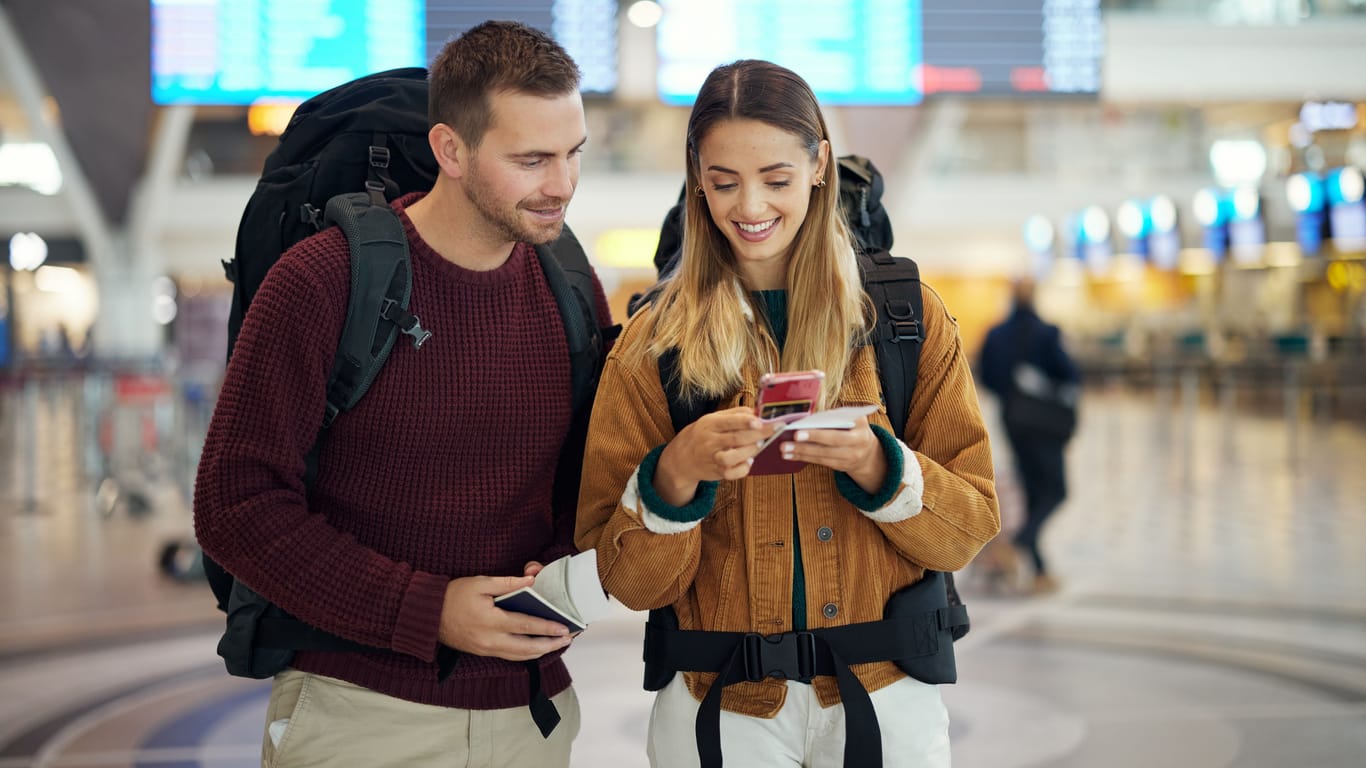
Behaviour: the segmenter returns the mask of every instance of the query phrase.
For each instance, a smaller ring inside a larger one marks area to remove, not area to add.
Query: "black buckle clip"
[[[324,216],[323,211],[308,203],[303,203],[300,207],[300,222],[312,225],[315,231],[321,231],[324,220]]]
[[[392,299],[386,297],[383,301],[381,316],[397,325],[401,332],[413,338],[413,346],[416,350],[432,337],[432,333],[422,328],[418,317],[405,311]]]
[[[893,321],[889,323],[891,331],[891,341],[894,343],[900,343],[904,341],[914,341],[918,342],[923,340],[920,331],[920,324],[914,320],[908,321]]]
[[[378,168],[384,169],[389,166],[390,158],[390,152],[387,147],[370,145],[369,148],[369,162],[371,166]]]
[[[888,324],[890,331],[890,340],[894,343],[899,343],[903,341],[922,341],[919,322],[915,319],[913,307],[909,301],[889,301],[885,305],[886,311],[891,320]]]
[[[325,405],[325,411],[322,426],[325,428],[329,427],[340,413],[341,409],[329,399]]]
[[[757,682],[765,678],[773,678],[809,682],[814,677],[816,653],[815,636],[810,632],[789,632],[766,636],[748,632],[743,638],[743,651],[745,667],[745,679],[751,682]]]

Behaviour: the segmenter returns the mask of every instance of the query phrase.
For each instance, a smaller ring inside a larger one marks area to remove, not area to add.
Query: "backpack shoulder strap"
[[[400,332],[412,336],[414,347],[419,347],[432,335],[421,327],[417,317],[407,313],[412,287],[407,239],[401,222],[389,205],[367,193],[350,193],[333,196],[326,205],[325,226],[338,225],[347,239],[350,250],[350,291],[346,318],[336,351],[328,387],[326,412],[322,426],[328,427],[339,413],[353,407],[366,392],[386,360]]]
[[[720,401],[713,399],[702,399],[692,400],[685,398],[680,390],[678,372],[678,349],[668,349],[658,360],[660,378],[665,394],[675,434],[702,416],[715,410]]]
[[[535,252],[556,302],[563,323],[570,352],[573,411],[578,414],[591,405],[611,329],[604,329],[598,316],[592,270],[582,246],[568,227],[564,227],[559,238],[549,245],[535,245]]]
[[[581,245],[568,227],[564,227],[559,238],[548,246],[535,246],[535,252],[557,305],[570,353],[572,414],[569,431],[563,444],[552,485],[552,502],[556,508],[572,515],[577,503],[588,424],[607,345],[619,329],[619,325],[604,329],[597,310],[594,274]]]
[[[911,259],[895,257],[884,250],[858,256],[865,290],[875,305],[877,318],[869,339],[875,349],[883,396],[891,423],[897,432],[904,429],[909,413],[909,406],[918,373],[920,352],[923,340],[923,301],[918,266]]]

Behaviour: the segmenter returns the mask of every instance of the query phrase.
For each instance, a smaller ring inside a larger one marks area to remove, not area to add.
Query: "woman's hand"
[[[668,504],[681,507],[693,499],[698,482],[739,479],[747,475],[760,443],[774,432],[775,426],[761,421],[750,407],[738,406],[705,415],[686,427],[667,444],[659,459],[654,476],[655,491]]]
[[[877,494],[885,482],[888,469],[886,456],[876,435],[870,427],[866,417],[860,417],[852,429],[804,429],[796,431],[793,440],[782,444],[783,458],[817,464],[848,474],[868,494]]]

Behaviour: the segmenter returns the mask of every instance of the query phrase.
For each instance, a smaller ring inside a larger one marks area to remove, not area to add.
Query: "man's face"
[[[464,188],[470,200],[493,231],[506,240],[536,244],[553,242],[562,230],[566,208],[576,188],[580,170],[580,154],[586,139],[586,123],[581,98],[577,92],[551,98],[503,91],[491,97],[492,119],[480,145],[470,157]]]

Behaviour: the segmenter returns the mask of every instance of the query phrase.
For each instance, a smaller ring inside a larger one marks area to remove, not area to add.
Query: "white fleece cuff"
[[[676,534],[688,531],[700,524],[701,520],[686,522],[677,522],[661,516],[653,512],[643,503],[639,489],[640,468],[638,467],[628,482],[621,500],[621,505],[628,509],[634,510],[640,517],[646,529],[658,534]]]
[[[886,505],[877,510],[862,512],[870,519],[879,523],[894,523],[908,519],[920,513],[922,506],[924,479],[920,464],[914,452],[903,442],[898,439],[897,443],[902,453],[902,465],[903,469],[901,489]]]

